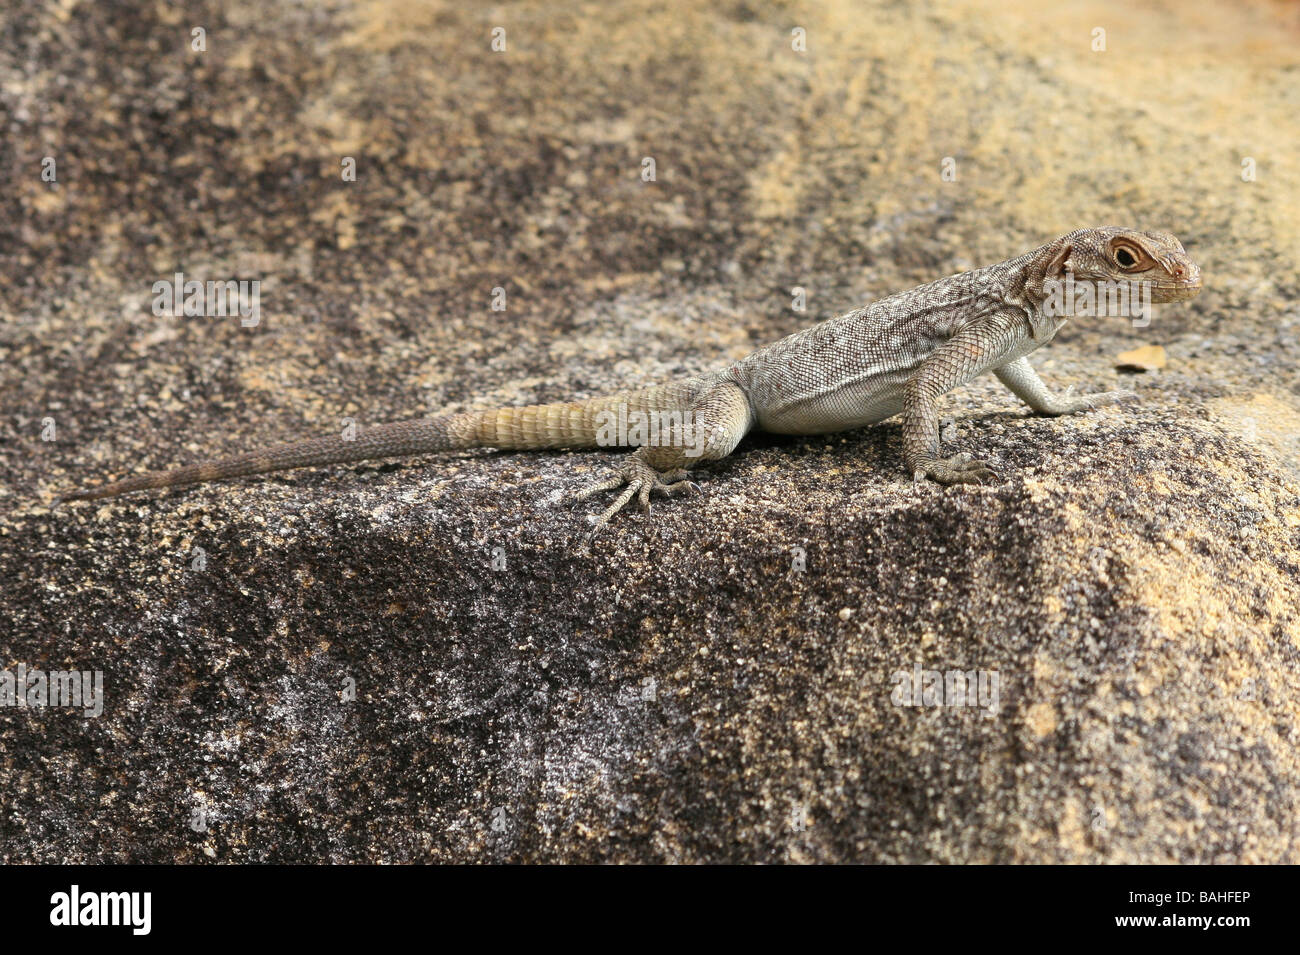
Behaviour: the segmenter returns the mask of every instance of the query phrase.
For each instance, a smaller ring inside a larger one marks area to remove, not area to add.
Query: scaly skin
[[[671,495],[699,488],[685,479],[690,468],[728,455],[751,428],[786,434],[818,434],[857,428],[902,413],[905,461],[912,474],[945,484],[986,482],[997,478],[990,467],[965,455],[939,457],[938,401],[945,393],[989,371],[1035,411],[1050,415],[1073,414],[1132,396],[1120,391],[1070,398],[1054,397],[1024,357],[1050,340],[1068,319],[1049,309],[1052,282],[1150,282],[1154,303],[1189,299],[1201,290],[1201,273],[1173,234],[1110,227],[1078,230],[1017,258],[919,286],[786,337],[714,373],[650,388],[578,402],[477,411],[379,426],[346,441],[339,437],[313,439],[176,470],[149,473],[69,494],[64,500],[95,499],[143,489],[167,487],[288,469],[479,447],[503,449],[590,448],[608,445],[602,426],[621,413],[676,413],[681,420],[651,438],[630,437],[626,444],[639,446],[612,478],[580,493],[578,499],[623,488],[595,525],[602,526],[634,496],[648,509],[651,493]]]

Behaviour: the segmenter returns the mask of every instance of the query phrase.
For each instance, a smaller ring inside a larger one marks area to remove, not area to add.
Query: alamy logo
[[[597,445],[603,447],[683,447],[685,457],[699,457],[704,451],[704,430],[697,427],[691,411],[629,411],[626,404],[619,404],[616,410],[601,411],[595,417]]]
[[[16,670],[0,670],[0,707],[32,708],[43,707],[81,708],[83,718],[99,717],[103,712],[103,671],[76,671],[28,669],[26,664],[19,664]]]
[[[1045,314],[1060,317],[1091,316],[1132,318],[1134,327],[1144,327],[1149,324],[1153,309],[1152,283],[1108,280],[1078,281],[1069,273],[1064,280],[1052,279],[1043,282],[1043,291],[1047,294],[1042,307]]]
[[[152,304],[153,315],[160,317],[227,317],[240,316],[242,327],[256,327],[260,322],[260,280],[197,281],[185,279],[183,272],[176,272],[171,280],[160,280],[152,284],[152,291],[155,297]]]
[[[993,717],[999,707],[1000,693],[1000,678],[997,670],[955,670],[941,671],[923,669],[918,662],[911,671],[899,670],[894,673],[890,681],[895,684],[890,700],[897,706],[912,706],[981,707],[988,717]]]
[[[54,893],[51,897],[50,923],[55,926],[131,926],[135,935],[148,935],[151,930],[151,892],[81,892],[78,885],[73,884],[69,892]]]

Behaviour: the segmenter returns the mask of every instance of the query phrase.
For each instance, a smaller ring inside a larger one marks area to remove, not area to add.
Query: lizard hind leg
[[[635,496],[644,510],[649,511],[651,494],[674,496],[687,492],[700,492],[699,486],[688,479],[688,468],[704,462],[719,459],[730,453],[753,424],[753,416],[748,399],[739,386],[731,382],[717,382],[699,391],[684,414],[669,410],[674,419],[660,443],[643,445],[621,466],[615,476],[578,493],[576,500],[583,500],[602,492],[623,488],[617,498],[598,518],[592,536]]]

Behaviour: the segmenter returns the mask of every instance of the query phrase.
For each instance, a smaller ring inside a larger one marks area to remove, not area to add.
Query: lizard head
[[[1140,231],[1115,227],[1103,227],[1072,232],[1043,249],[1046,260],[1044,266],[1045,278],[1062,278],[1070,272],[1076,281],[1148,282],[1154,303],[1165,303],[1189,299],[1198,294],[1202,287],[1201,271],[1188,255],[1179,240],[1172,233],[1157,231]]]

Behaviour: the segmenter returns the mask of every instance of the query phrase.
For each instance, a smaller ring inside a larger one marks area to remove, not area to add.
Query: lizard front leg
[[[998,356],[1005,353],[1015,340],[1016,331],[1010,320],[1002,316],[994,316],[971,324],[940,346],[926,358],[906,386],[902,413],[904,450],[907,466],[917,480],[926,476],[942,484],[995,482],[997,475],[988,465],[964,453],[944,460],[939,457],[940,443],[938,415],[940,397],[985,370]]]
[[[575,495],[578,501],[602,492],[626,486],[617,498],[599,517],[592,534],[599,530],[636,495],[644,510],[649,510],[651,493],[673,496],[687,490],[698,491],[698,486],[687,480],[688,469],[706,461],[717,460],[729,454],[753,425],[753,416],[748,399],[742,389],[731,381],[713,384],[700,394],[670,427],[661,430],[658,442],[640,447],[620,468],[615,476]],[[670,409],[658,413],[672,415]]]
[[[1049,390],[1024,356],[1016,360],[994,369],[995,376],[1011,391],[1035,411],[1045,415],[1056,416],[1072,414],[1125,400],[1138,398],[1135,393],[1127,391],[1113,391],[1075,397],[1068,394],[1058,397]]]

